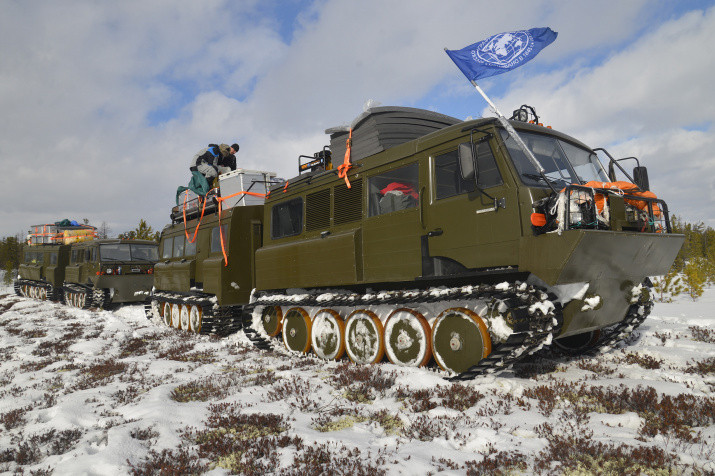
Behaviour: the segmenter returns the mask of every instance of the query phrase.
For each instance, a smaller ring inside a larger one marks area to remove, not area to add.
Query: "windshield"
[[[558,188],[571,184],[581,184],[591,181],[608,181],[607,175],[596,155],[591,151],[574,145],[555,137],[539,134],[520,132],[519,134],[544,169],[544,174],[550,182]],[[524,184],[528,185],[543,186],[547,185],[536,168],[513,139],[506,131],[502,130],[502,135],[511,157]]]
[[[140,244],[116,243],[114,244],[104,244],[100,245],[100,259],[112,261],[158,261],[158,246],[151,244]]]

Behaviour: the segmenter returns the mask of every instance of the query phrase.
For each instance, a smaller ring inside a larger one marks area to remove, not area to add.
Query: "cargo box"
[[[222,205],[223,208],[230,208],[236,206],[244,206],[263,205],[265,199],[264,195],[268,193],[270,181],[276,177],[276,173],[261,171],[242,169],[237,170],[224,174],[219,175],[219,179],[220,195],[225,199]],[[259,196],[242,193],[240,192],[248,192],[260,194],[264,196]]]

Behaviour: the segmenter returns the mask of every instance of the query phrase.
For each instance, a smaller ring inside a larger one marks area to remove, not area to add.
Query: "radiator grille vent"
[[[306,231],[311,231],[330,228],[330,188],[306,195]]]
[[[362,206],[362,180],[352,180],[350,189],[344,184],[337,185],[334,189],[334,224],[337,225],[351,222],[361,220],[363,215]]]

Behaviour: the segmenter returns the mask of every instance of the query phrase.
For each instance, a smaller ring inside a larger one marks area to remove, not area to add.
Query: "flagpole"
[[[545,170],[541,165],[513,127],[505,117],[501,113],[496,106],[474,80],[469,81],[488,103],[502,125],[514,139],[519,147],[522,149],[527,157],[536,168],[547,183],[551,186],[549,181],[544,175]]]

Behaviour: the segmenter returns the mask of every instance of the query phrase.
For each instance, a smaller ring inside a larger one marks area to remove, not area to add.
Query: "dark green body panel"
[[[63,285],[65,277],[65,269],[69,262],[69,255],[70,245],[23,245],[22,252],[22,260],[18,270],[19,276],[23,279],[48,282],[56,287]],[[34,263],[25,263],[25,252],[38,253],[42,253],[42,259]],[[53,252],[58,254],[57,264],[51,264],[50,256]]]
[[[563,234],[551,233],[538,236],[525,236],[521,241],[521,246],[519,267],[532,273],[549,285],[560,285],[572,283],[589,283],[588,294],[601,296],[602,305],[599,309],[582,312],[583,300],[575,300],[564,308],[565,322],[562,331],[563,336],[608,326],[621,320],[630,304],[630,290],[649,276],[667,274],[684,241],[684,235],[621,232],[592,230],[566,230]]]
[[[562,332],[564,336],[604,327],[622,321],[630,304],[631,289],[649,276],[666,274],[684,240],[682,235],[589,230],[571,230],[534,236],[531,225],[532,203],[549,195],[552,191],[545,187],[527,187],[522,182],[493,121],[480,120],[453,126],[358,161],[347,176],[353,184],[361,183],[362,192],[352,205],[361,207],[351,223],[337,223],[344,205],[337,202],[344,181],[331,172],[291,179],[288,189],[275,191],[265,203],[263,247],[256,252],[256,286],[258,290],[355,286],[366,288],[388,285],[402,288],[438,286],[448,281],[477,284],[482,279],[499,279],[501,269],[505,280],[517,273],[525,277],[530,274],[549,285],[588,283],[587,297],[599,295],[603,304],[598,309],[582,311],[582,299],[568,304],[564,311],[565,322]],[[474,140],[486,137],[502,182],[485,189],[438,198],[436,182],[436,158],[455,150],[459,144],[470,140],[470,130],[474,127],[480,128]],[[419,166],[418,203],[415,207],[374,216],[369,199],[371,178],[415,163]],[[309,214],[323,217],[319,226],[303,225],[302,232],[294,236],[273,239],[271,227],[272,208],[298,198],[302,199],[305,221],[310,224]],[[515,123],[516,128],[558,137],[585,148],[581,143],[561,133],[536,126]],[[321,202],[326,209],[324,214],[316,213],[308,197],[323,190],[331,200]]]
[[[169,258],[161,258],[167,240],[176,238],[185,239],[187,233],[183,222],[168,226],[162,232],[160,251],[160,261],[155,265],[154,278],[154,287],[159,291],[167,291],[187,294],[195,291],[216,295],[219,305],[244,304],[248,302],[252,290],[255,286],[254,277],[254,258],[255,250],[260,247],[262,232],[263,206],[238,206],[222,212],[220,222],[225,231],[223,239],[228,258],[228,266],[225,266],[223,254],[219,245],[212,252],[211,245],[212,230],[220,225],[218,213],[204,215],[195,237],[196,253],[191,255],[173,256]],[[194,237],[198,220],[187,221],[186,228],[190,239]]]
[[[81,242],[70,245],[71,249],[69,256],[74,253],[77,257],[75,262],[70,261],[66,268],[64,280],[66,284],[78,284],[87,286],[97,289],[112,289],[112,303],[122,303],[143,302],[146,298],[153,285],[153,274],[146,273],[153,267],[153,262],[114,261],[109,260],[103,261],[87,259],[89,254],[94,248],[94,256],[99,257],[98,247],[104,243],[127,243],[154,244],[154,242],[142,240],[127,240],[108,239]],[[109,267],[113,268],[113,275],[104,274]],[[117,268],[121,268],[121,272],[117,274]]]

